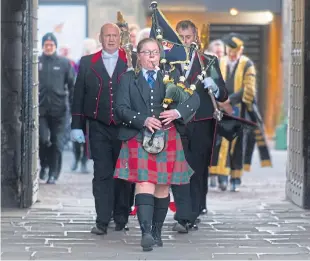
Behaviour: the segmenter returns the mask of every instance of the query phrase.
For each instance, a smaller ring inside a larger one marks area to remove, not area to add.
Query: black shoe
[[[121,230],[129,231],[129,229],[127,225],[122,223],[116,223],[115,227],[115,231],[123,231]]]
[[[154,250],[153,249],[154,244],[155,246],[155,242],[153,237],[151,233],[149,231],[148,233],[144,233],[142,236],[141,242],[141,246],[143,250],[144,251],[146,252]]]
[[[164,246],[163,245],[163,242],[161,236],[161,234],[163,223],[153,223],[152,230],[152,235],[154,239],[154,245],[160,247]]]
[[[185,223],[176,222],[173,227],[172,230],[182,234],[188,233],[188,225]]]
[[[189,229],[192,230],[198,230],[198,223],[200,223],[200,219],[196,219],[194,223],[189,224]]]
[[[168,210],[168,208],[170,201],[170,195],[165,198],[158,198],[154,197],[154,210],[152,222],[152,235],[154,239],[154,245],[159,247],[163,247],[163,242],[161,237],[162,229]]]
[[[105,227],[98,227],[97,225],[91,229],[91,233],[97,235],[106,235],[107,233],[107,227],[103,226]]]
[[[152,225],[152,221],[154,210],[154,197],[152,194],[142,193],[141,194],[137,194],[135,197],[135,202],[137,206],[137,214],[142,234],[141,242],[141,246],[144,252],[145,251],[151,251],[153,250],[154,242],[155,244],[154,239],[151,233]]]
[[[46,183],[49,184],[56,184],[56,180],[54,176],[50,176],[47,181]]]

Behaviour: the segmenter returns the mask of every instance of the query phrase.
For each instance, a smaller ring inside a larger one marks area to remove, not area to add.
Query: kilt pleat
[[[166,140],[167,140],[165,149],[159,154],[155,155],[147,153],[143,148],[141,143],[135,138],[122,143],[122,145],[118,160],[117,160],[114,178],[118,178],[137,183],[142,182],[148,182],[156,184],[188,184],[193,173],[193,171],[190,167],[185,158],[181,138],[175,127],[166,130]]]

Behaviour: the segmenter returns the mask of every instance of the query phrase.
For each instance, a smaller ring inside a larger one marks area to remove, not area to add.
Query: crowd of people
[[[155,246],[163,246],[161,231],[168,211],[171,189],[176,207],[174,230],[184,234],[199,228],[199,215],[207,213],[208,178],[210,173],[212,188],[218,183],[219,189],[226,190],[229,182],[233,192],[240,190],[244,159],[243,151],[247,142],[244,134],[230,142],[216,133],[213,105],[209,93],[205,90],[211,90],[221,110],[236,117],[247,118],[255,102],[256,74],[253,62],[243,54],[245,41],[242,35],[232,33],[219,40],[213,41],[204,53],[193,52],[188,68],[181,65],[175,67],[171,74],[172,79],[176,82],[183,73],[186,79],[184,84],[191,85],[202,72],[202,67],[207,65],[209,58],[218,57],[210,69],[215,71],[196,85],[196,89],[186,101],[164,109],[162,105],[165,95],[166,82],[160,69],[160,47],[158,42],[150,36],[151,27],[140,30],[135,24],[129,27],[131,42],[134,48],[130,58],[120,45],[120,29],[116,24],[106,23],[101,27],[99,39],[101,45],[99,51],[96,39],[85,39],[83,54],[80,61],[74,62],[68,58],[68,47],[61,47],[57,55],[57,40],[52,33],[46,34],[42,40],[43,53],[39,61],[40,89],[40,157],[41,167],[40,178],[50,184],[55,184],[61,172],[62,154],[64,146],[68,139],[66,134],[70,132],[70,138],[73,143],[74,160],[71,171],[77,171],[80,163],[81,172],[88,173],[86,164],[89,157],[93,160],[94,174],[92,183],[97,217],[96,225],[90,232],[97,235],[106,235],[109,223],[114,220],[116,232],[128,228],[128,218],[134,204],[137,208],[137,215],[142,233],[141,246],[144,251],[150,251]],[[188,47],[194,42],[200,44],[197,26],[190,20],[178,21],[175,29],[184,45]],[[164,142],[165,146],[157,154],[148,151],[144,142],[147,137]],[[128,59],[132,60],[134,67],[139,70],[128,70]]]

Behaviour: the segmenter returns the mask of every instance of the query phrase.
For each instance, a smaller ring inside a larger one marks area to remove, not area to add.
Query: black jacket
[[[97,120],[107,125],[113,124],[117,125],[121,122],[114,113],[115,107],[115,101],[121,76],[127,71],[127,60],[125,51],[123,49],[119,49],[119,57],[111,79],[103,63],[102,56],[102,50],[94,54],[82,57],[78,74],[74,90],[74,95],[72,109],[72,120],[71,129],[85,129],[85,122],[87,118]],[[133,63],[135,63],[135,56],[133,53]]]
[[[126,73],[122,76],[116,99],[116,113],[118,117],[123,123],[119,132],[119,139],[125,141],[134,137],[144,129],[144,123],[147,117],[151,117],[154,115],[157,119],[159,115],[163,110],[162,103],[165,96],[165,86],[163,82],[163,75],[158,71],[155,88],[151,89],[144,77],[142,71],[136,76],[134,72],[131,71]],[[181,113],[181,119],[176,120],[175,123],[178,131],[182,133],[185,128],[185,123],[189,121],[200,105],[199,97],[196,92],[185,102],[174,107]]]
[[[55,116],[63,116],[68,109],[68,101],[71,105],[72,100],[74,83],[75,78],[74,74],[74,70],[70,62],[67,58],[61,57],[55,54],[51,56],[47,56],[43,54],[39,58],[39,110],[40,116],[48,115]],[[69,99],[68,96],[68,91],[69,93]]]
[[[199,95],[200,99],[200,106],[195,115],[192,121],[197,121],[208,120],[213,119],[213,114],[214,110],[211,99],[208,93],[204,88],[204,83],[198,83],[196,87],[196,91]],[[219,88],[219,97],[216,99],[221,102],[227,100],[228,96],[228,92],[225,86],[225,83],[222,76],[219,65],[218,59],[216,59],[213,65],[213,69],[211,66],[207,72],[206,77],[211,76],[211,68],[216,71],[218,77],[213,79]],[[198,58],[196,54],[189,74],[186,81],[189,85],[195,82],[198,76],[201,72],[201,66]],[[212,55],[206,55],[206,57],[202,56],[201,57],[203,63],[206,66],[210,60],[215,57]]]

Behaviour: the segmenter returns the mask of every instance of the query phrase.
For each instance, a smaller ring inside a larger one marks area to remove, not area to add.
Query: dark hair
[[[196,26],[192,21],[188,20],[183,20],[179,22],[178,23],[176,26],[176,28],[177,32],[180,28],[184,30],[185,29],[192,28],[194,32],[194,34],[196,34],[197,36],[198,31]]]
[[[160,51],[160,46],[157,40],[156,40],[152,38],[145,38],[140,41],[139,42],[137,46],[137,53],[140,53],[142,48],[144,45],[145,44],[151,42],[152,42],[156,43]]]
[[[199,50],[201,47],[201,43],[198,33],[198,29],[194,23],[192,21],[188,20],[183,20],[179,22],[178,23],[176,26],[176,31],[178,31],[180,29],[184,30],[190,28],[192,28],[193,32],[195,36],[195,41],[198,45]]]

